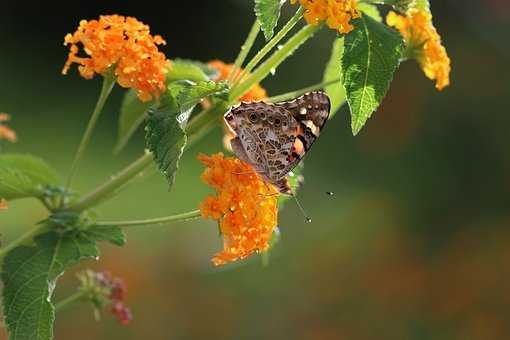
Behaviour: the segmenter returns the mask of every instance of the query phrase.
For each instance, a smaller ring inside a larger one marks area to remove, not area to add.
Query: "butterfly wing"
[[[295,119],[299,122],[302,132],[298,137],[303,144],[305,152],[309,150],[314,142],[319,137],[320,133],[328,119],[331,105],[329,98],[323,91],[315,91],[306,94],[291,101],[278,103],[277,105],[289,111]]]
[[[274,183],[286,175],[285,169],[288,167],[288,158],[291,154],[299,128],[299,123],[293,118],[291,113],[282,107],[273,104],[261,102],[254,102],[252,103],[242,103],[225,114],[225,120],[228,126],[235,132],[237,139],[233,140],[234,144],[231,143],[235,152],[238,157],[248,159],[253,166],[264,170],[259,172],[264,177],[269,181]]]
[[[263,102],[243,103],[233,108],[224,115],[226,124],[234,131],[237,137],[234,141],[233,148],[238,157],[251,163],[259,174],[266,180],[277,186],[281,192],[287,193],[291,192],[285,177],[300,161],[318,137],[329,116],[330,102],[326,94],[320,91],[316,91],[304,95],[292,101],[273,104]]]
[[[306,94],[291,101],[278,103],[276,105],[281,107],[288,111],[298,123],[298,130],[287,169],[287,173],[295,167],[318,138],[329,117],[331,103],[328,96],[322,91],[315,91]]]

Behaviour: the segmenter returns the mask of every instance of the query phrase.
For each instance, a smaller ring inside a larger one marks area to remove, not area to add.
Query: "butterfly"
[[[274,185],[281,194],[293,195],[292,190],[286,177],[289,172],[297,165],[315,142],[329,117],[330,105],[329,97],[322,91],[315,91],[303,95],[293,100],[279,103],[253,102],[244,102],[230,109],[224,116],[225,122],[236,135],[231,141],[232,149],[238,158],[251,165],[258,174],[266,181]]]

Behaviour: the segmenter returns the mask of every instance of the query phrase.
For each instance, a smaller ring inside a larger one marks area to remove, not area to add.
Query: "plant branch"
[[[242,65],[244,62],[256,39],[260,31],[260,25],[257,19],[256,19],[244,43],[241,48],[240,52],[235,61],[234,66],[231,70],[228,76],[228,82],[231,83],[234,79],[240,70]]]
[[[312,25],[308,25],[304,27],[297,33],[293,36],[278,50],[261,65],[245,80],[236,86],[231,90],[230,97],[231,100],[238,98],[247,92],[254,84],[258,83],[262,80],[274,69],[275,69],[299,47],[323,26],[321,25],[314,26]]]
[[[302,95],[309,92],[320,89],[324,88],[330,85],[335,84],[341,81],[341,77],[333,80],[327,81],[312,85],[311,86],[300,89],[286,93],[280,95],[267,98],[266,101],[271,102],[279,102],[293,99]]]
[[[233,84],[233,88],[235,86],[246,77],[249,72],[254,69],[265,56],[285,37],[288,33],[299,21],[302,17],[304,10],[301,6],[294,15],[282,28],[253,58],[247,65],[242,72],[238,75]]]
[[[79,212],[96,205],[114,193],[120,187],[125,184],[136,176],[147,167],[152,164],[153,157],[151,152],[146,151],[142,156],[125,168],[88,194],[87,194],[69,207],[68,210]]]
[[[158,224],[164,224],[172,222],[181,222],[193,220],[198,219],[201,215],[200,210],[196,210],[185,213],[179,214],[157,218],[140,220],[120,221],[102,222],[98,222],[94,225],[101,227],[105,227],[116,226],[120,227],[135,226],[151,225]]]
[[[139,158],[105,182],[69,206],[67,210],[79,212],[83,211],[100,203],[114,194],[124,185],[138,175],[152,164],[153,157],[151,152],[147,151]],[[204,135],[202,132],[209,131],[209,128],[217,119],[216,115],[209,109],[202,112],[189,124],[187,130],[189,138],[186,148],[190,147]],[[213,108],[220,110],[221,103]]]
[[[82,299],[88,294],[88,291],[84,289],[78,291],[64,299],[55,304],[55,309],[56,311],[60,311],[64,308],[69,306]]]
[[[75,175],[80,162],[87,147],[89,143],[94,129],[98,119],[102,111],[108,97],[111,92],[115,83],[115,76],[110,72],[109,72],[103,76],[103,82],[100,94],[93,112],[91,116],[87,126],[84,134],[76,152],[66,184],[66,189],[68,189],[71,185]]]

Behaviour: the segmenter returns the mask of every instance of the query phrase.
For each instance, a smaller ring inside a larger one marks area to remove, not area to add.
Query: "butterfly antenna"
[[[297,198],[297,197],[293,192],[291,195],[294,199],[298,207],[305,218],[305,219],[307,223],[311,223],[312,221],[312,220],[306,213],[300,202]]]

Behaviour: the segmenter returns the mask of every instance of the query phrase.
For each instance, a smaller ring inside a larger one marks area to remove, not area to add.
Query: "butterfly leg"
[[[278,191],[282,194],[286,195],[293,196],[293,192],[289,183],[286,177],[281,178],[281,179],[274,183]]]
[[[272,189],[269,185],[268,182],[264,181],[265,189],[266,187],[267,192],[274,192],[274,186]],[[277,191],[276,193],[268,194],[259,194],[259,196],[269,197],[278,196],[279,194]]]

